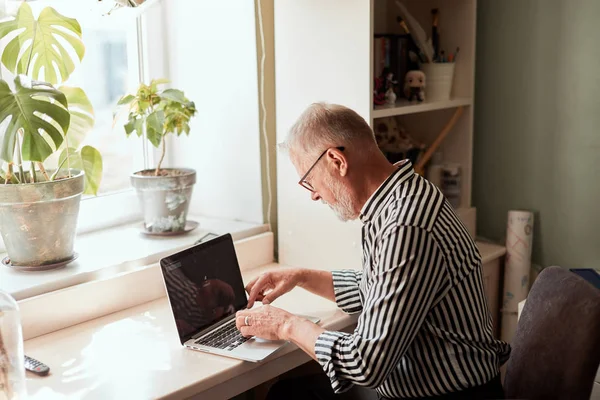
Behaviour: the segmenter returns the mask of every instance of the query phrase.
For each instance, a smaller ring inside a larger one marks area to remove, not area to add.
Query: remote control
[[[37,360],[32,358],[25,355],[25,359],[24,363],[25,369],[35,374],[42,376],[48,375],[49,371],[49,367],[46,365]]]

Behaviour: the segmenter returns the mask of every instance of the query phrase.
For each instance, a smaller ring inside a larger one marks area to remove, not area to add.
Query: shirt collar
[[[414,173],[413,165],[410,161],[406,160],[399,165],[399,166],[375,191],[369,198],[363,206],[360,213],[359,218],[363,224],[371,220],[379,214],[385,207],[385,200],[393,189],[409,179]]]

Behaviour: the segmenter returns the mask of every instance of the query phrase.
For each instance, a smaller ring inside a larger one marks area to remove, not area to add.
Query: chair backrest
[[[507,399],[589,399],[591,393],[595,375],[600,363],[600,291],[580,277],[566,269],[555,267],[548,267],[542,271],[532,286],[517,326],[517,331],[511,344],[512,352],[507,365],[504,387]]]

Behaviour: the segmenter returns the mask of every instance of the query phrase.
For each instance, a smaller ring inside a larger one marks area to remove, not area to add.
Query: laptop
[[[195,245],[187,249],[161,259],[160,264],[169,302],[176,325],[181,344],[189,349],[255,362],[261,361],[287,344],[287,341],[272,341],[256,338],[244,338],[236,327],[235,320],[236,312],[247,308],[247,297],[231,234],[226,234]],[[305,317],[317,324],[318,319],[313,317]]]

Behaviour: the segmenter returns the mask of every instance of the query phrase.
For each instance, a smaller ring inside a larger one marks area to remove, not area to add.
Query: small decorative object
[[[388,89],[393,89],[394,87],[398,82],[396,81],[394,81],[393,76],[394,74],[388,71],[386,75],[386,93]]]
[[[194,102],[187,99],[182,91],[175,89],[159,89],[167,80],[151,80],[149,86],[141,82],[136,93],[123,96],[118,102],[118,106],[128,106],[128,121],[124,126],[127,137],[135,131],[139,138],[144,134],[155,148],[161,148],[161,155],[156,168],[135,172],[131,177],[132,185],[136,188],[144,216],[145,234],[185,234],[198,225],[187,223],[187,215],[194,185],[196,181],[196,170],[181,168],[161,168],[166,150],[166,136],[171,133],[179,137],[183,132],[188,136],[190,129],[190,120],[197,112]]]
[[[394,80],[394,74],[390,71],[388,67],[385,67],[382,72],[380,76],[375,78],[374,85],[373,97],[373,101],[375,105],[391,104],[395,104],[397,96],[395,92],[395,87],[399,82]]]
[[[391,105],[391,106],[395,105],[397,97],[392,87],[391,87],[386,91],[385,96],[386,104]]]
[[[425,145],[415,140],[402,125],[399,124],[396,118],[390,117],[377,119],[374,128],[374,132],[377,143],[379,147],[386,156],[390,162],[394,163],[401,160],[408,159],[415,164],[425,148]]]
[[[452,206],[456,209],[460,207],[461,197],[461,168],[459,164],[454,164],[448,163],[443,165],[441,181],[441,189],[444,195]]]
[[[411,102],[415,97],[417,101],[421,102],[425,100],[425,94],[424,89],[426,85],[426,79],[425,75],[422,71],[418,70],[408,71],[405,78],[404,90],[406,98]]]
[[[7,293],[0,291],[0,399],[14,400],[26,398],[26,393],[23,344],[22,332],[18,306],[15,300]]]
[[[376,76],[374,80],[373,101],[374,105],[381,105],[385,104],[385,94],[387,90],[386,85],[386,77],[389,70],[388,68],[384,68],[381,75],[377,77]]]

